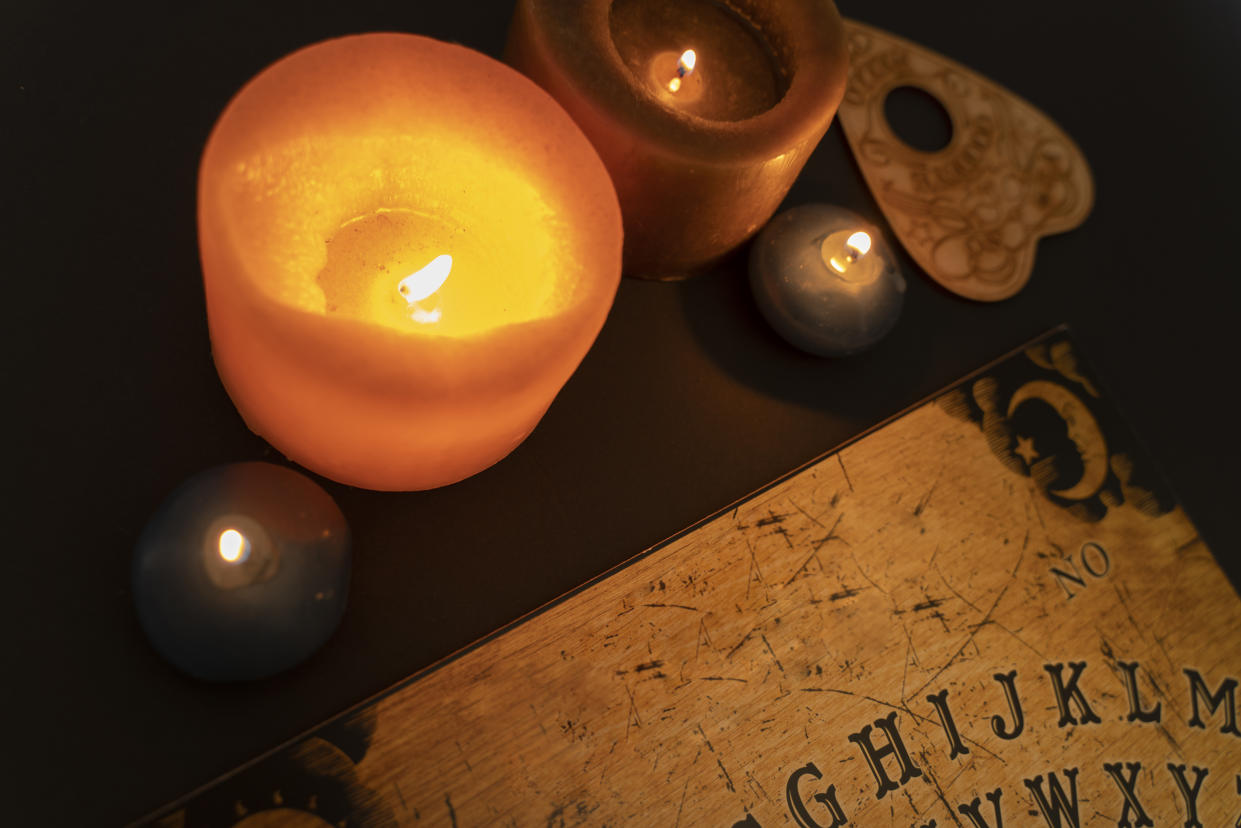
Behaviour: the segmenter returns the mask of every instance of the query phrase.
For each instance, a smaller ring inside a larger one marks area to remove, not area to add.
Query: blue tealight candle
[[[750,281],[760,312],[783,337],[798,348],[820,356],[846,356],[873,346],[893,328],[901,310],[906,286],[891,250],[878,232],[857,215],[840,207],[809,203],[778,214],[757,237],[750,251]]]
[[[350,564],[350,531],[333,498],[309,478],[285,467],[249,461],[212,468],[187,480],[166,500],[148,522],[138,542],[131,573],[138,618],[156,650],[171,663],[192,676],[210,680],[240,680],[264,678],[294,666],[319,648],[337,627],[346,605]]]

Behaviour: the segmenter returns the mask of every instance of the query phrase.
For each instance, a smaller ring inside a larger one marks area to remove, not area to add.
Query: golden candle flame
[[[692,49],[687,49],[680,57],[678,64],[678,74],[682,77],[693,72],[696,64],[696,52]]]
[[[681,89],[683,82],[683,78],[691,74],[694,70],[696,63],[696,52],[692,49],[688,49],[681,54],[677,64],[677,76],[670,80],[667,86],[670,92],[675,93]]]
[[[850,236],[846,241],[846,245],[850,250],[852,254],[851,258],[859,258],[866,255],[870,251],[872,242],[869,234],[864,231],[858,231]]]
[[[248,558],[250,543],[239,530],[229,528],[221,532],[218,541],[218,548],[220,556],[226,562],[233,563],[242,562]]]
[[[870,252],[872,247],[872,238],[866,231],[857,231],[845,236],[845,230],[830,235],[822,241],[821,254],[823,260],[837,273],[849,280],[862,278],[871,271],[853,267]]]
[[[438,256],[425,266],[401,280],[398,285],[398,291],[406,301],[411,305],[427,298],[439,290],[449,276],[453,262],[451,255],[445,254]]]

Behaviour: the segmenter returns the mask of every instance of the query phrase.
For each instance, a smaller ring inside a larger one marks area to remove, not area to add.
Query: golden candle
[[[848,61],[843,24],[831,0],[518,0],[506,49],[506,60],[552,93],[573,116],[598,149],[616,185],[625,219],[625,273],[654,278],[676,278],[710,264],[750,238],[771,217],[828,127],[844,92]]]
[[[296,462],[335,480],[376,490],[426,489],[460,480],[504,458],[531,431],[598,334],[620,281],[621,213],[605,168],[580,130],[546,93],[506,66],[471,50],[413,35],[371,34],[322,42],[286,57],[255,77],[230,103],[214,128],[203,156],[199,182],[199,237],[214,359],[225,387],[248,425]]]

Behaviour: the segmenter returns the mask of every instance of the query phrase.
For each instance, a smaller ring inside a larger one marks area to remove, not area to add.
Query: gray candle
[[[796,207],[777,215],[757,237],[750,252],[750,281],[760,312],[789,343],[819,356],[843,356],[860,352],[874,345],[891,330],[900,314],[906,287],[894,257],[878,230],[850,211],[828,205],[810,204]]]
[[[174,491],[150,519],[137,544],[132,573],[134,596],[140,622],[156,650],[168,661],[192,676],[210,680],[242,680],[266,677],[294,666],[319,648],[334,631],[345,608],[349,580],[350,538],[346,521],[332,498],[308,477],[281,466],[252,462],[214,467],[191,478]]]

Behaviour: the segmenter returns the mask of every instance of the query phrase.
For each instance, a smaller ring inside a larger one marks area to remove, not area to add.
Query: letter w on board
[[[1069,782],[1069,792],[1066,796],[1063,786],[1054,772],[1048,774],[1048,790],[1051,799],[1043,792],[1043,776],[1039,775],[1031,779],[1024,779],[1023,783],[1031,793],[1037,806],[1049,828],[1063,828],[1067,826],[1074,828],[1080,828],[1079,808],[1076,778],[1079,772],[1077,768],[1070,768],[1062,771]]]

